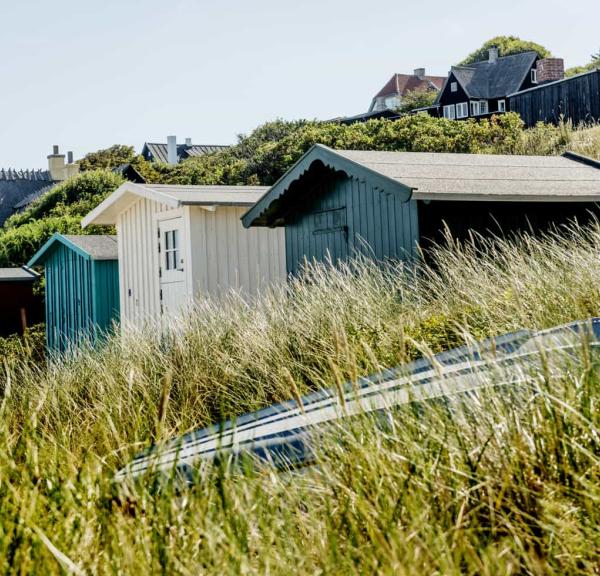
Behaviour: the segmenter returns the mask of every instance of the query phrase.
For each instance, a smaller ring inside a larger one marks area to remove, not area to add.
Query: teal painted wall
[[[46,320],[47,346],[50,351],[62,352],[87,340],[94,342],[105,332],[111,328],[113,320],[119,320],[119,295],[117,261],[93,261],[80,255],[66,246],[57,242],[56,248],[51,252],[45,262],[46,286]]]
[[[367,180],[346,176],[343,172],[331,173],[310,184],[310,189],[302,189],[302,203],[294,208],[292,218],[288,217],[285,228],[287,269],[289,273],[296,274],[304,262],[305,257],[309,260],[323,261],[330,257],[334,263],[362,254],[377,260],[393,259],[407,261],[416,257],[419,234],[417,204],[414,200],[402,201],[398,194],[386,192],[369,184]]]

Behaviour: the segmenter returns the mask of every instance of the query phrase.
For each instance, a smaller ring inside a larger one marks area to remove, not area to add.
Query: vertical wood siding
[[[306,201],[294,217],[285,227],[285,234],[287,261],[287,272],[297,274],[306,260],[339,262],[360,254],[376,260],[394,259],[407,261],[415,257],[419,235],[416,201],[403,202],[395,193],[388,193],[370,185],[367,181],[336,174],[324,177],[314,189],[305,192]]]
[[[81,256],[66,246],[58,245],[45,261],[46,285],[46,320],[47,345],[50,350],[62,352],[85,341],[94,342],[98,336],[111,328],[113,320],[118,319],[118,284],[117,265],[115,261],[95,262]]]
[[[563,117],[570,120],[575,124],[600,120],[600,71],[594,71],[589,73],[559,82],[541,86],[533,90],[513,95],[509,99],[509,110],[519,114],[527,126],[532,126],[539,122],[557,123]]]
[[[271,283],[284,281],[286,277],[284,234],[283,229],[254,228],[244,229],[240,219],[247,209],[243,207],[232,207],[218,206],[215,211],[209,211],[199,207],[190,207],[189,220],[189,229],[191,246],[190,253],[193,297],[197,298],[203,295],[219,296],[233,288],[254,295]]]

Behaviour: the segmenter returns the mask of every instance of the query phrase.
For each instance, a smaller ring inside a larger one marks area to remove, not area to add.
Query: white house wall
[[[247,209],[243,207],[217,206],[213,211],[193,205],[189,210],[189,228],[190,234],[193,296],[197,298],[205,294],[216,296],[222,295],[231,289],[240,289],[248,294],[254,295],[271,283],[284,281],[286,277],[285,237],[283,228],[272,229],[260,227],[245,229],[240,219]]]
[[[125,329],[129,325],[141,327],[147,322],[158,318],[160,311],[158,265],[158,249],[157,228],[155,215],[170,208],[149,199],[142,198],[119,215],[117,223],[121,312],[122,325]]]

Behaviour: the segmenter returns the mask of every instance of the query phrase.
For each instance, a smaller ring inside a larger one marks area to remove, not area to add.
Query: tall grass
[[[276,475],[267,471],[240,476],[222,468],[210,469],[201,483],[181,495],[148,483],[130,487],[134,496],[126,501],[111,481],[114,472],[148,443],[292,396],[294,389],[305,391],[397,364],[428,350],[438,351],[465,341],[524,327],[541,328],[600,313],[600,225],[572,227],[538,240],[525,235],[509,240],[479,240],[465,247],[450,243],[433,251],[431,265],[409,273],[396,264],[380,268],[361,260],[336,271],[320,265],[309,269],[305,278],[266,294],[251,305],[234,294],[224,301],[205,301],[177,327],[169,341],[158,342],[151,332],[111,339],[102,350],[85,350],[48,367],[7,356],[0,379],[0,569],[5,572],[70,573],[369,573],[400,574],[597,573],[600,545],[600,459],[599,374],[594,356],[574,366],[565,365],[558,378],[539,373],[531,387],[488,391],[467,398],[410,407],[397,412],[386,430],[365,422],[324,442],[321,465],[302,474]]]

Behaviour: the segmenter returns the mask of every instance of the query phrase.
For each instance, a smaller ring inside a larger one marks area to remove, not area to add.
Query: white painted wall
[[[187,291],[186,300],[199,299],[206,295],[217,297],[234,288],[253,296],[273,282],[283,282],[286,278],[285,243],[283,228],[271,229],[261,227],[244,229],[239,218],[248,209],[244,207],[218,206],[211,210],[196,206],[188,206],[175,210],[151,200],[141,198],[119,215],[117,224],[121,302],[121,318],[124,331],[129,326],[143,328],[146,323],[156,324],[161,319],[158,241],[158,223],[160,219],[181,215],[184,223],[181,241],[185,248],[186,259]]]

